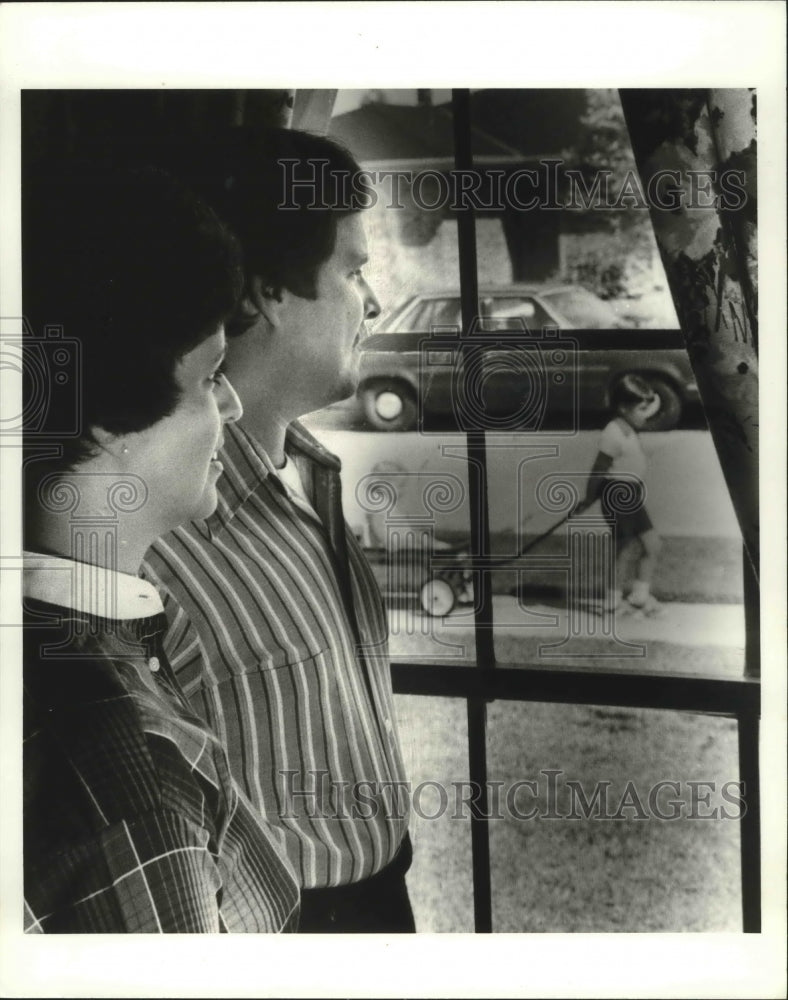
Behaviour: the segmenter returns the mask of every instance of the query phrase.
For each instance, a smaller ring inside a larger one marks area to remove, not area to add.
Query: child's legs
[[[608,589],[622,592],[636,573],[635,568],[636,562],[639,566],[641,555],[641,546],[637,536],[617,534],[615,548],[615,580],[609,582]]]
[[[660,537],[654,528],[650,528],[637,536],[641,547],[641,555],[637,566],[636,579],[651,584],[657,559],[662,545]]]

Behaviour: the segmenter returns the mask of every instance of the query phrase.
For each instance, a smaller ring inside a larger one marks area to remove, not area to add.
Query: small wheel
[[[362,386],[359,392],[366,420],[376,429],[387,431],[408,431],[415,428],[417,417],[417,403],[412,388],[406,383],[393,379],[391,380],[378,380]]]
[[[454,590],[449,583],[439,578],[433,578],[423,585],[420,594],[421,605],[425,612],[431,616],[442,617],[448,615],[452,610],[455,604],[456,596]]]

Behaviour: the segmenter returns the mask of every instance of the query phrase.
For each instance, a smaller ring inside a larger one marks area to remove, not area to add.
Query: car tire
[[[456,596],[453,586],[441,577],[436,577],[429,580],[422,586],[420,594],[420,601],[422,609],[432,617],[444,617],[452,611],[456,602]]]
[[[635,374],[649,385],[658,396],[660,401],[659,408],[653,416],[649,418],[644,428],[645,431],[666,431],[674,429],[679,423],[683,409],[683,402],[678,392],[670,382],[661,376],[650,374],[646,372],[640,372]]]
[[[358,390],[365,418],[370,425],[377,430],[386,431],[410,431],[416,427],[418,411],[415,394],[407,383],[395,379],[389,380],[381,379],[365,384]]]

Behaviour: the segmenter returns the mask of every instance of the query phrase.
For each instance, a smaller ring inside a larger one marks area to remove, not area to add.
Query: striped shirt
[[[195,710],[206,718],[227,746],[234,775],[267,820],[283,829],[288,852],[305,889],[344,885],[369,877],[393,860],[407,829],[407,804],[402,794],[404,775],[394,714],[387,641],[387,621],[380,593],[368,563],[342,516],[340,462],[296,422],[287,430],[286,451],[297,467],[308,503],[282,481],[261,446],[238,425],[227,426],[218,511],[207,521],[181,527],[158,542],[146,556],[145,573],[162,591],[170,628],[164,643],[174,669]]]
[[[95,567],[39,555],[26,562],[24,653],[24,849],[25,931],[34,933],[205,932],[260,932],[296,929],[299,893],[292,868],[283,856],[278,834],[263,824],[230,775],[224,750],[188,705],[167,662],[161,642],[167,623],[156,590],[144,580],[117,573],[108,588],[93,587]],[[116,618],[96,617],[85,606],[86,591],[101,604],[110,590]],[[87,584],[68,595],[74,577],[89,577]]]

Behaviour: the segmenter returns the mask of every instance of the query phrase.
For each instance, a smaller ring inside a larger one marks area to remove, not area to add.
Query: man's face
[[[368,258],[367,240],[361,212],[341,216],[337,223],[336,242],[332,255],[322,264],[317,277],[317,298],[313,300],[304,299],[286,292],[286,323],[292,349],[294,381],[299,384],[308,412],[352,396],[358,384],[361,342],[366,335],[365,322],[379,315],[381,306],[361,271]]]

